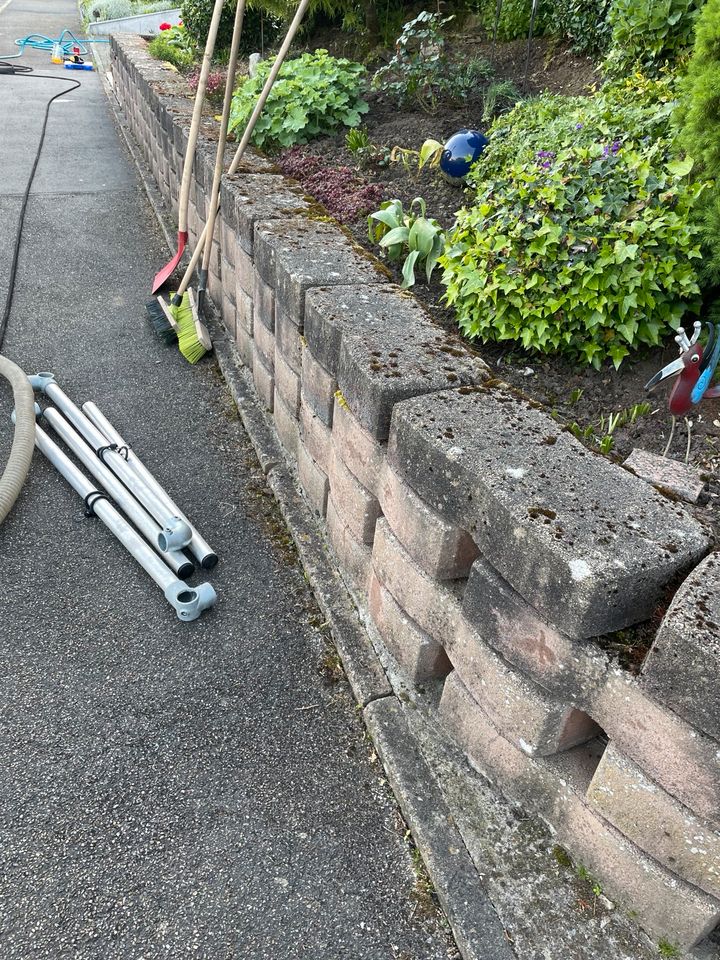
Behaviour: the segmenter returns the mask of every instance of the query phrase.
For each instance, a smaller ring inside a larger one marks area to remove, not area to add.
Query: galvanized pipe
[[[56,409],[49,407],[43,411],[43,417],[51,427],[111,496],[117,504],[148,541],[156,547],[161,529],[159,525],[131,494],[117,476],[106,467],[82,437]],[[180,579],[184,580],[191,576],[195,569],[193,564],[181,551],[169,551],[162,556],[166,563]]]
[[[29,378],[34,388],[42,390],[55,404],[76,428],[99,456],[102,451],[102,460],[118,477],[163,528],[158,538],[158,545],[163,552],[182,549],[187,546],[192,547],[192,531],[187,522],[167,509],[147,485],[143,483],[121,454],[112,449],[105,449],[108,445],[104,436],[66,395],[55,381],[53,375],[42,373]]]
[[[114,506],[105,498],[99,495],[92,483],[42,429],[36,427],[34,443],[83,499],[91,512],[103,522],[163,591],[164,595],[176,611],[179,618],[184,621],[191,621],[197,618],[202,611],[213,606],[217,597],[211,584],[205,583],[195,587],[190,587],[177,578],[168,567],[130,525]]]
[[[108,419],[94,402],[88,401],[82,405],[82,411],[88,419],[103,435],[107,441],[127,450],[127,461],[139,478],[155,495],[171,513],[188,523],[192,531],[192,540],[190,548],[200,561],[203,569],[212,569],[219,559],[207,542],[142,462]]]

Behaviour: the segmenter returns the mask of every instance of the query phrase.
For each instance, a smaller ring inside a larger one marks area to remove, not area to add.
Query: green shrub
[[[715,187],[704,192],[698,205],[697,218],[703,237],[703,255],[702,278],[707,285],[720,285],[720,198],[717,186],[720,181],[720,0],[708,0],[697,23],[694,51],[690,60],[686,76],[681,84],[681,103],[678,112],[681,143],[695,160],[698,174],[715,181]]]
[[[501,12],[497,27],[497,40],[510,41],[527,37],[529,28],[532,4],[530,0],[503,0]],[[558,3],[565,0],[541,0],[537,12],[533,31],[535,36],[541,36],[553,29],[557,13],[556,8]],[[471,7],[480,18],[484,29],[490,37],[495,28],[497,0],[477,0]]]
[[[504,170],[514,161],[526,162],[533,159],[538,151],[558,151],[566,147],[613,143],[638,143],[645,137],[652,141],[667,135],[669,122],[677,103],[675,81],[670,77],[650,80],[640,77],[634,77],[619,83],[608,84],[592,97],[571,97],[547,94],[524,101],[495,121],[488,134],[490,141],[475,168],[475,179],[478,184],[482,178],[502,177]]]
[[[171,63],[179,70],[184,71],[189,70],[194,64],[196,57],[196,52],[194,43],[182,25],[161,32],[149,42],[148,52],[157,59]]]
[[[403,106],[414,102],[427,112],[434,113],[441,98],[461,102],[478,93],[478,88],[492,77],[493,71],[488,61],[480,57],[450,59],[446,54],[442,30],[454,17],[442,18],[439,14],[424,11],[405,25],[395,44],[395,54],[390,62],[375,73],[372,82],[373,88],[381,91]]]
[[[613,0],[607,19],[612,31],[611,48],[603,67],[606,75],[613,77],[627,75],[639,70],[648,75],[657,75],[663,66],[671,64],[686,51],[692,41],[695,20],[704,0]]]
[[[257,6],[246,6],[243,18],[243,27],[240,48],[241,55],[246,56],[252,53],[271,46],[277,37],[281,21],[279,17],[267,12],[264,3]],[[214,6],[213,0],[183,0],[181,7],[182,20],[184,25],[200,51],[204,49]],[[223,6],[216,43],[216,49],[221,60],[222,54],[231,45],[235,11],[237,0],[227,0]]]
[[[573,49],[579,52],[589,54],[604,53],[610,42],[611,30],[608,15],[612,0],[558,0],[555,11],[555,27],[561,35],[573,41]]]
[[[255,129],[252,141],[260,147],[288,147],[332,132],[342,125],[356,127],[369,106],[360,96],[366,69],[361,64],[330,56],[326,50],[317,50],[284,63]],[[243,129],[253,110],[258,96],[272,65],[271,61],[262,61],[255,76],[244,81],[233,97],[230,125],[232,131]]]
[[[701,187],[687,183],[692,161],[671,161],[668,140],[635,147],[617,144],[567,147],[559,152],[544,151],[532,161],[512,163],[501,178],[481,181],[473,207],[461,210],[444,256],[440,258],[448,303],[455,306],[460,327],[471,338],[521,342],[524,347],[545,353],[558,352],[598,367],[609,357],[617,367],[634,347],[659,344],[670,329],[678,325],[686,311],[697,308],[699,291],[693,260],[700,257],[695,229],[688,217]]]

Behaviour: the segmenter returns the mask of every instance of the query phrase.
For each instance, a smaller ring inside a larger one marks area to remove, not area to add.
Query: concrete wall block
[[[662,623],[643,669],[643,684],[655,697],[699,729],[720,741],[720,554],[716,552],[707,557],[689,576],[678,591]]]
[[[284,310],[276,304],[275,317],[275,332],[277,347],[287,363],[299,378],[302,370],[302,357],[303,347],[302,340],[297,327],[288,317]]]
[[[329,469],[332,452],[332,435],[330,429],[302,402],[300,409],[300,431],[303,444],[314,461],[327,476]]]
[[[236,230],[233,223],[228,221],[229,212],[224,206],[223,211],[223,217],[221,227],[221,249],[223,258],[235,267],[235,254],[238,243],[237,240]]]
[[[297,449],[297,461],[298,479],[310,505],[316,515],[322,518],[326,515],[329,490],[329,483],[327,475],[313,459],[301,439]]]
[[[378,494],[382,510],[394,534],[414,560],[432,577],[439,580],[467,578],[478,551],[469,534],[449,522],[434,511],[385,463],[378,488]]]
[[[587,710],[606,732],[618,750],[636,762],[649,776],[701,818],[720,826],[720,749],[717,741],[703,735],[672,711],[657,703],[638,685],[637,680],[618,667],[609,672],[605,682],[588,704]]]
[[[463,388],[409,400],[395,407],[393,439],[389,451],[392,467],[432,508],[470,533],[483,555],[523,598],[570,636],[591,637],[622,629],[649,617],[660,602],[667,584],[699,561],[709,548],[706,531],[677,504],[670,502],[644,482],[587,449],[540,410],[508,390],[492,385]]]
[[[444,389],[450,384],[462,385],[474,384],[486,375],[487,367],[471,356],[458,338],[440,330],[417,301],[390,284],[370,286],[342,286],[313,290],[307,303],[306,336],[309,347],[319,362],[337,379],[339,388],[353,414],[373,437],[381,441],[387,439],[393,406],[397,402],[416,395]]]
[[[446,638],[445,647],[458,676],[466,688],[505,738],[526,753],[541,756],[557,753],[593,739],[600,733],[599,728],[585,713],[560,700],[555,700],[538,686],[510,666],[484,642],[478,633],[461,616],[456,634]]]
[[[242,327],[251,338],[253,334],[253,301],[236,283],[236,294],[235,299],[237,311],[237,322],[238,328]]]
[[[371,574],[368,598],[369,613],[385,645],[412,684],[418,685],[428,680],[444,678],[453,669],[443,647],[422,631],[400,607],[389,592],[382,586],[374,574]]]
[[[403,610],[414,620],[423,631],[444,647],[456,634],[459,627],[462,587],[462,581],[441,583],[432,579],[412,559],[392,533],[386,519],[380,518],[376,524],[373,546],[373,570],[382,586],[390,592]]]
[[[347,468],[362,484],[376,496],[379,492],[381,474],[385,460],[386,446],[373,438],[352,414],[342,399],[336,397],[333,415],[333,445]]]
[[[273,412],[277,434],[288,457],[292,461],[296,461],[299,442],[299,425],[296,417],[283,400],[277,388],[277,380],[276,378]]]
[[[269,372],[274,376],[275,344],[275,339],[273,335],[264,324],[259,323],[254,325],[254,344],[256,356],[259,356]]]
[[[246,254],[252,257],[254,250],[254,235],[255,225],[266,221],[281,220],[296,216],[301,216],[310,210],[310,206],[301,189],[290,182],[283,175],[246,173],[241,176],[223,177],[223,198],[228,207],[232,206],[239,244]]]
[[[372,566],[371,561],[372,552],[370,548],[354,537],[339,515],[330,494],[327,501],[327,530],[329,540],[338,560],[342,572],[349,580],[351,584],[363,597],[367,594]]]
[[[208,274],[207,287],[210,297],[215,305],[221,305],[223,297],[222,279],[218,270],[211,266]]]
[[[276,390],[294,419],[298,420],[300,409],[300,379],[287,363],[278,348],[278,342],[276,338],[274,367]]]
[[[380,513],[378,500],[367,490],[358,481],[345,466],[340,458],[332,452],[329,462],[329,479],[331,496],[342,521],[350,530],[355,538],[365,544],[372,545],[375,533],[375,526]]]
[[[311,409],[313,413],[323,421],[328,427],[332,427],[335,396],[337,389],[337,382],[315,359],[307,346],[302,352],[302,367],[301,371],[303,403]]]
[[[223,324],[233,340],[236,335],[236,309],[234,304],[227,296],[223,295],[222,300],[222,316]]]
[[[258,396],[266,409],[273,413],[274,405],[274,378],[273,374],[265,365],[261,354],[255,349],[253,356],[253,378]]]
[[[588,790],[588,800],[591,806],[622,833],[666,867],[720,900],[720,830],[700,819],[645,775],[639,767],[619,752],[611,743],[603,755]]]
[[[305,294],[308,289],[319,286],[332,286],[343,283],[349,277],[363,284],[385,283],[385,279],[368,258],[358,254],[344,234],[333,224],[298,218],[285,218],[280,221],[259,223],[255,225],[254,252],[256,268],[265,282],[274,287],[278,303],[303,333]]]
[[[273,290],[262,278],[256,271],[254,276],[253,301],[254,321],[256,326],[263,325],[269,332],[274,334],[275,328],[275,296]]]
[[[234,267],[231,262],[221,255],[221,273],[223,293],[224,297],[228,299],[234,305],[236,301],[236,280]]]
[[[252,335],[238,322],[236,329],[236,343],[239,356],[243,364],[252,371],[253,367],[254,349],[254,341]]]
[[[235,256],[236,282],[239,289],[243,292],[251,299],[254,297],[255,275],[256,277],[252,258],[236,243]]]
[[[643,768],[648,775],[700,816],[715,821],[720,810],[720,758],[715,740],[701,734],[675,713],[662,705],[638,683],[637,679],[620,668],[593,642],[572,640],[543,618],[528,604],[481,558],[473,566],[463,598],[463,614],[485,640],[505,658],[554,695],[577,706],[596,720],[618,748]]]
[[[608,895],[636,913],[640,923],[656,939],[663,937],[685,951],[702,940],[720,921],[720,902],[681,880],[648,857],[587,806],[581,794],[591,745],[581,746],[558,756],[549,758],[529,757],[503,737],[475,702],[454,671],[445,681],[440,707],[440,718],[467,753],[472,763],[512,798],[520,801],[526,809],[543,817],[552,825],[559,842],[568,849],[591,874],[598,877]]]

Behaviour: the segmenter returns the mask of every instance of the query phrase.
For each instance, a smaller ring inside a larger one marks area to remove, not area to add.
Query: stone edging
[[[304,196],[264,159],[253,153],[235,178],[225,178],[221,195],[222,223],[212,257],[209,288],[239,362],[275,424],[277,457],[293,467],[307,501],[325,528],[344,576],[406,682],[442,687],[437,717],[488,776],[551,824],[560,839],[653,934],[689,949],[720,922],[720,695],[712,679],[718,663],[716,616],[720,570],[706,533],[684,510],[606,459],[592,454],[533,405],[490,378],[487,368],[432,322],[413,298],[399,291],[336,225],[316,219]],[[168,88],[168,71],[148,56],[139,38],[115,37],[112,45],[114,88],[166,203],[176,209],[181,159],[187,137],[189,103]],[[656,642],[639,679],[620,669],[593,639],[652,616],[669,585],[689,574],[658,630]],[[200,139],[191,198],[190,235],[194,244],[205,218],[205,198],[215,159],[212,141]],[[390,692],[384,674],[359,671],[353,685],[363,705]],[[226,344],[217,344],[226,371],[234,365]],[[270,484],[292,485],[285,464]],[[241,412],[246,387],[235,388]]]

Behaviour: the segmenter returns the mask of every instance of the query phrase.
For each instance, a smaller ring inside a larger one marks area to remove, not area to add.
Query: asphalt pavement
[[[394,803],[345,683],[338,680],[319,619],[224,383],[212,358],[194,367],[154,338],[143,316],[151,278],[168,253],[116,130],[98,76],[53,68],[46,53],[28,50],[22,61],[43,73],[80,79],[82,87],[55,102],[26,218],[14,306],[2,351],[29,372],[51,370],[72,399],[96,401],[200,528],[221,558],[211,577],[220,597],[217,608],[192,625],[180,623],[156,586],[97,520],[85,518],[79,498],[37,452],[27,485],[0,533],[0,954],[4,960],[94,960],[176,958],[312,958],[433,960],[457,955],[443,920],[418,899],[413,862]],[[20,199],[35,153],[46,98],[58,91],[58,81],[0,75],[0,303],[4,302],[8,267]],[[0,0],[0,56],[12,52],[15,37],[80,27],[72,0]],[[0,385],[0,468],[11,441],[9,390]]]

